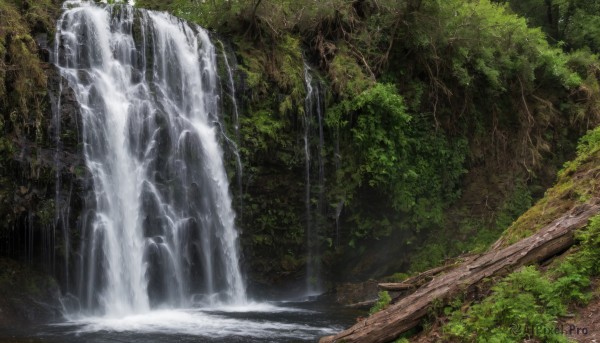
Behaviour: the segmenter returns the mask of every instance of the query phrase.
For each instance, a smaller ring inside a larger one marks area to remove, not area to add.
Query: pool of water
[[[95,343],[106,342],[316,342],[320,337],[338,332],[354,323],[356,318],[365,312],[344,308],[327,302],[317,301],[306,302],[276,302],[254,303],[244,306],[235,306],[212,308],[208,307],[184,309],[159,309],[146,313],[120,317],[80,317],[74,316],[67,318],[62,322],[36,326],[23,330],[10,329],[0,330],[0,342],[91,342]]]

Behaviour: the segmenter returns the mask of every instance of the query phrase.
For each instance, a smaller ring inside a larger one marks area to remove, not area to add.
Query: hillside
[[[399,297],[394,298],[391,305],[379,306],[385,308],[335,336],[324,338],[323,342],[342,340],[348,342],[386,342],[402,336],[410,337],[410,330],[420,326],[425,330],[414,340],[419,342],[454,341],[464,342],[537,340],[547,342],[567,342],[569,338],[581,341],[592,341],[588,335],[598,328],[596,321],[584,317],[596,307],[598,296],[597,285],[600,273],[597,264],[600,253],[598,242],[600,223],[600,194],[596,188],[600,155],[600,129],[594,129],[581,139],[576,160],[567,163],[561,172],[556,185],[547,191],[545,196],[519,218],[487,252],[460,258],[442,270],[429,274],[430,278],[426,283],[410,288],[410,280],[416,280],[418,276],[398,284],[385,284],[385,289],[406,289]]]

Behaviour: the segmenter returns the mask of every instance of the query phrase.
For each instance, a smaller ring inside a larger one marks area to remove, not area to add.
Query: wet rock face
[[[350,305],[363,302],[370,300],[377,299],[378,290],[377,286],[379,282],[372,280],[367,281],[359,283],[345,283],[339,284],[336,288],[336,301],[340,304],[346,305]]]
[[[68,85],[67,81],[62,78],[58,69],[54,66],[50,66],[47,70],[48,84],[48,94],[51,108],[48,114],[51,120],[48,131],[48,135],[56,144],[57,140],[57,135],[61,135],[58,140],[61,149],[60,153],[65,154],[64,158],[69,155],[73,155],[69,162],[73,164],[83,165],[83,158],[79,144],[82,141],[80,136],[82,131],[78,102],[73,91]],[[57,115],[60,121],[57,121]]]
[[[55,280],[44,273],[36,271],[25,265],[12,260],[0,258],[0,293],[3,295],[0,298],[0,329],[19,328],[35,323],[55,321],[61,317],[61,306],[59,301],[60,291],[58,285]]]
[[[90,185],[81,152],[80,135],[81,130],[78,106],[72,91],[61,77],[55,67],[48,64],[43,66],[48,82],[42,125],[44,131],[31,135],[23,135],[16,133],[8,133],[14,152],[0,163],[0,181],[2,185],[0,192],[0,217],[6,218],[0,225],[0,257],[10,257],[34,266],[57,278],[63,290],[67,290],[72,282],[69,278],[71,266],[67,261],[72,261],[74,248],[79,243],[77,229],[85,194]],[[15,302],[14,307],[24,310],[28,307],[18,307],[19,302]],[[35,126],[33,122],[25,125]]]

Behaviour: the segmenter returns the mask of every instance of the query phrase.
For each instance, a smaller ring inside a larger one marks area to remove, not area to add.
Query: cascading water
[[[81,1],[67,1],[57,27],[56,65],[76,95],[81,108],[85,162],[93,181],[93,196],[87,205],[88,213],[82,233],[82,249],[80,295],[85,307],[111,316],[143,313],[156,306],[186,306],[193,302],[241,304],[246,302],[245,287],[240,271],[235,220],[215,124],[219,109],[218,79],[216,73],[214,48],[206,31],[163,13],[135,9],[129,6],[97,5]]]
[[[69,227],[71,204],[71,200],[73,185],[71,181],[70,183],[68,195],[61,192],[63,184],[61,169],[61,163],[60,159],[63,149],[63,142],[61,138],[62,131],[61,128],[61,104],[62,82],[58,82],[58,94],[48,93],[51,98],[52,110],[53,115],[52,120],[53,136],[55,145],[54,164],[56,172],[55,171],[54,221],[53,226],[54,236],[57,229],[61,230],[62,236],[62,242],[64,261],[63,267],[65,291],[70,293],[70,278],[69,267],[70,259],[70,248],[71,246],[69,234]]]
[[[306,93],[304,115],[304,135],[303,139],[304,143],[305,161],[305,196],[307,253],[306,276],[307,278],[306,291],[308,295],[318,294],[322,292],[320,264],[319,234],[318,230],[322,223],[324,215],[324,197],[325,177],[323,155],[324,142],[323,125],[323,107],[318,79],[315,83],[311,74],[311,69],[306,63],[304,66],[304,78],[306,89]],[[316,207],[316,211],[312,212],[311,197],[312,188],[311,181],[311,137],[314,132],[311,123],[316,120],[316,134],[318,137],[315,154],[317,158],[317,185],[318,198]]]
[[[66,246],[80,247],[79,260],[64,261],[77,267],[77,275],[67,275],[67,283],[78,285],[77,297],[66,294],[63,304],[70,309],[65,321],[35,336],[61,337],[61,341],[197,341],[196,335],[204,341],[237,342],[248,337],[253,341],[284,342],[313,339],[342,329],[337,323],[349,324],[357,315],[335,311],[325,313],[308,308],[307,302],[298,307],[286,301],[276,305],[247,301],[239,263],[238,237],[220,141],[235,147],[224,133],[219,106],[222,102],[216,68],[215,50],[206,31],[164,13],[134,9],[130,6],[70,0],[65,2],[63,14],[57,24],[54,63],[79,104],[82,147],[89,178],[82,181],[90,190],[85,199],[85,211],[79,216],[80,230],[70,232],[64,238]],[[225,61],[229,78],[225,80],[234,101],[233,68]],[[57,210],[65,234],[70,213]],[[58,101],[55,120],[60,121],[61,105]],[[80,244],[69,240],[80,235]],[[57,174],[57,189],[62,184]],[[56,200],[66,196],[56,193]]]
[[[241,141],[240,134],[240,118],[239,108],[236,95],[236,88],[234,80],[234,72],[235,74],[237,62],[234,60],[230,63],[226,49],[223,43],[221,42],[223,60],[227,72],[226,83],[227,93],[230,100],[235,141],[223,134],[232,154],[235,158],[236,166],[238,201],[239,204],[238,209],[239,218],[241,223],[243,212],[243,167],[240,154],[239,147]],[[235,59],[235,55],[231,56]]]

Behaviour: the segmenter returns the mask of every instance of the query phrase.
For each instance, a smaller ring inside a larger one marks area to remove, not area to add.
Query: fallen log
[[[346,306],[346,307],[351,308],[367,308],[367,309],[373,306],[378,300],[379,299],[372,299],[370,300],[364,301],[347,305]]]
[[[533,235],[505,248],[499,249],[493,249],[483,254],[474,256],[446,273],[436,276],[413,293],[403,298],[386,309],[376,313],[339,334],[321,338],[320,343],[339,342],[383,343],[393,341],[401,334],[416,326],[427,313],[434,301],[447,300],[476,285],[485,278],[505,275],[519,267],[530,264],[543,261],[569,248],[574,242],[574,231],[586,225],[589,218],[600,212],[598,201],[593,203],[579,206],[573,209],[566,215],[562,216]]]
[[[411,290],[415,290],[424,284],[432,280],[434,276],[456,267],[456,264],[448,264],[443,266],[431,269],[409,278],[401,282],[397,283],[380,283],[377,285],[379,289],[388,291],[399,292],[403,292]]]
[[[412,284],[400,283],[379,283],[378,286],[379,289],[387,291],[401,291],[410,290],[416,287]]]

